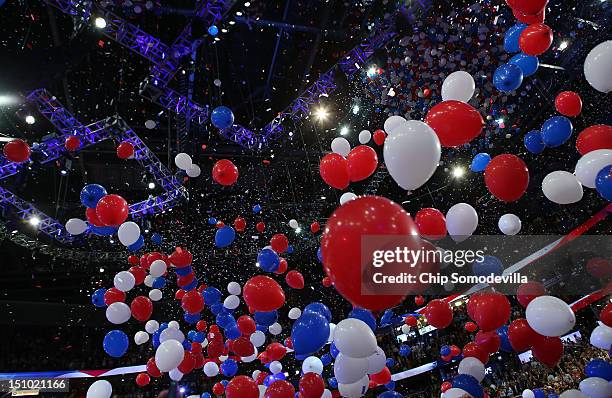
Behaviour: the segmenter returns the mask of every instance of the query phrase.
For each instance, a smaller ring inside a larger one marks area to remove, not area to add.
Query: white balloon
[[[597,326],[592,332],[590,338],[590,343],[596,347],[607,351],[611,349],[612,343],[612,328],[602,324]]]
[[[150,287],[152,287],[154,282],[156,278],[150,275],[147,275],[145,278],[144,282],[145,286]]]
[[[458,374],[464,374],[471,375],[479,381],[477,382],[482,382],[485,376],[485,369],[484,365],[481,361],[476,358],[472,357],[465,357],[460,363],[458,367]]]
[[[360,132],[358,137],[360,144],[365,145],[363,144],[367,144],[370,141],[371,137],[371,133],[367,130],[364,130]]]
[[[174,320],[173,320],[169,322],[168,323],[168,327],[171,328],[176,329],[180,329],[180,326],[178,322]]]
[[[137,242],[141,234],[140,227],[135,223],[131,221],[122,223],[118,229],[118,237],[120,242],[125,246],[129,246]]]
[[[278,361],[272,361],[269,366],[269,368],[272,373],[273,374],[277,374],[281,372],[282,370],[282,364]]]
[[[112,385],[108,381],[104,380],[98,380],[90,385],[86,394],[86,398],[110,398],[112,394]]]
[[[584,73],[586,79],[592,87],[601,92],[608,93],[612,90],[612,76],[609,74],[612,69],[612,40],[608,40],[599,44],[592,49],[587,56],[584,63]]]
[[[288,222],[288,225],[293,229],[297,229],[299,226],[298,222],[296,221],[298,220],[292,219]]]
[[[132,289],[135,285],[135,278],[133,274],[128,271],[121,271],[115,275],[114,280],[114,287],[121,291],[126,292]]]
[[[474,233],[478,225],[478,215],[475,209],[470,205],[466,203],[458,203],[451,207],[446,214],[446,221],[448,233],[452,239],[458,242],[465,240]]]
[[[401,329],[402,333],[407,334],[410,332],[410,326],[406,325],[402,325]]]
[[[282,326],[277,322],[276,322],[270,326],[269,327],[268,329],[271,334],[275,336],[279,335],[282,331]]]
[[[145,121],[145,127],[148,129],[154,129],[156,126],[156,122],[152,120],[149,120]]]
[[[289,319],[295,320],[299,318],[300,317],[302,312],[301,311],[299,308],[293,307],[295,308],[291,308],[288,314]]]
[[[305,359],[302,364],[302,372],[305,374],[311,372],[316,373],[321,375],[323,371],[324,367],[324,366],[322,362],[319,358],[314,356],[310,356]]]
[[[267,387],[264,385],[258,385],[259,393],[259,398],[264,398]]]
[[[369,384],[369,379],[367,375],[362,378],[356,382],[351,384],[344,384],[338,383],[338,389],[342,397],[349,398],[359,398],[363,396],[367,392]]]
[[[384,130],[389,136],[393,134],[395,129],[403,124],[407,121],[406,119],[400,116],[389,116],[384,123]]]
[[[175,163],[178,168],[183,170],[187,170],[193,165],[191,157],[188,154],[184,153],[180,153],[176,155],[175,159]]]
[[[155,362],[158,368],[162,372],[168,372],[180,365],[180,364],[184,358],[184,349],[181,343],[176,340],[168,340],[161,343],[158,347],[155,353]],[[163,331],[169,330],[167,329]]]
[[[201,172],[201,168],[196,164],[192,164],[186,171],[187,175],[192,178],[195,178],[200,176]]]
[[[223,303],[224,307],[231,310],[235,309],[239,306],[240,302],[240,300],[238,296],[234,295],[229,295],[231,296],[226,297]]]
[[[342,194],[340,198],[340,205],[342,205],[348,202],[357,198],[357,195],[351,192],[346,192]]]
[[[232,294],[233,295],[240,295],[241,293],[241,288],[240,284],[234,281],[230,282],[229,281],[227,288],[228,293]]]
[[[561,398],[588,398],[587,396],[578,390],[574,389],[572,389],[564,392],[558,397]]]
[[[606,166],[612,164],[612,150],[608,149],[599,149],[590,152],[581,157],[576,164],[575,174],[579,182],[584,186],[590,188],[595,188],[595,180],[598,173]]]
[[[352,318],[347,318],[337,324],[334,333],[334,343],[340,352],[350,357],[357,358],[367,358],[376,353],[378,347],[376,338],[370,327],[364,322],[358,319]]]
[[[134,341],[137,345],[141,345],[145,343],[149,340],[149,335],[147,332],[143,331],[138,331],[134,336]]]
[[[605,379],[597,377],[590,377],[581,381],[579,384],[580,391],[587,395],[590,398],[608,398],[612,397],[612,385],[608,383]]]
[[[468,397],[472,398],[474,397],[465,391],[465,390],[457,388],[451,388],[444,393],[443,397],[446,398],[463,398]]]
[[[322,398],[332,398],[333,395],[332,394],[330,390],[329,389],[325,389],[321,397]]]
[[[245,357],[241,357],[242,362],[247,363],[253,362],[257,357],[259,353],[257,349],[255,347],[254,352],[251,356]]]
[[[86,231],[88,227],[86,222],[80,219],[76,218],[71,218],[66,222],[65,227],[67,232],[72,235],[78,235],[82,234]]]
[[[582,186],[574,174],[564,171],[554,171],[545,177],[542,183],[542,190],[546,198],[555,203],[560,204],[568,204],[575,203],[581,200],[583,196],[583,190]]]
[[[261,372],[260,370],[256,370],[252,372],[251,378],[255,380],[256,380]]]
[[[526,308],[526,318],[530,327],[538,333],[545,336],[554,337],[561,336],[570,331],[575,326],[576,320],[575,315],[569,305],[559,298],[552,296],[540,296],[531,301]]]
[[[390,175],[399,186],[406,190],[414,190],[426,183],[434,173],[440,161],[441,149],[439,139],[433,130],[426,124],[420,121],[410,120],[395,129],[393,135],[389,135],[385,141],[383,149],[384,161]]]
[[[368,362],[367,358],[354,358],[340,352],[334,362],[334,377],[337,379],[338,383],[347,384],[351,384],[360,380],[363,376],[367,374],[368,366]]]
[[[467,102],[472,98],[475,90],[475,83],[473,77],[468,73],[464,71],[457,71],[450,74],[443,82],[441,93],[443,101],[452,100]]]
[[[346,157],[349,153],[351,149],[350,143],[345,138],[341,137],[338,137],[333,140],[331,144],[331,148],[332,152],[339,154],[344,157]]]
[[[535,398],[535,394],[532,390],[528,389],[527,389],[522,392],[522,398]]]
[[[261,347],[265,342],[265,338],[266,340],[265,334],[261,331],[258,330],[251,334],[250,339],[251,343],[256,347]]]
[[[367,358],[368,363],[368,367],[367,374],[371,374],[370,375],[378,373],[383,370],[386,365],[386,355],[383,349],[377,346],[376,353]]]
[[[159,339],[160,342],[164,342],[170,340],[175,340],[181,343],[185,340],[185,336],[184,336],[183,332],[178,329],[168,327],[161,332]]]
[[[331,343],[333,342],[335,327],[336,329],[336,324],[332,322],[329,323],[330,329],[330,334],[329,332],[328,342]]]
[[[149,270],[150,275],[156,278],[160,277],[166,273],[167,269],[167,264],[163,260],[159,259],[152,262],[150,267]]]
[[[169,376],[171,380],[176,381],[180,381],[182,378],[184,374],[177,368],[176,368],[169,371]]]
[[[159,328],[159,323],[155,320],[150,320],[146,322],[145,326],[145,330],[150,334],[152,334],[156,332]]]
[[[501,232],[506,235],[515,235],[519,233],[521,229],[522,224],[520,218],[513,214],[508,213],[501,216],[498,221],[498,226]]]
[[[122,302],[114,302],[107,307],[106,312],[106,317],[108,321],[114,324],[121,324],[126,322],[130,319],[131,315],[131,311],[129,306]]]
[[[217,364],[213,362],[207,362],[204,366],[203,370],[204,370],[205,375],[209,377],[215,377],[219,372],[219,368]]]
[[[163,295],[161,290],[157,289],[152,289],[149,293],[148,295],[151,300],[154,301],[160,301]]]

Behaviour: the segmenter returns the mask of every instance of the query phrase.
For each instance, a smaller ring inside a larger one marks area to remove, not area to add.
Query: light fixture
[[[63,169],[60,171],[60,174],[64,176],[67,175],[67,171]]]
[[[360,110],[360,106],[357,104],[353,106],[352,111],[353,114],[358,114]]]
[[[95,28],[102,29],[106,28],[107,24],[106,20],[102,17],[96,17],[94,21]]]
[[[302,230],[299,226],[298,229],[297,227],[295,231],[296,233],[297,234],[301,233]]]
[[[15,140],[15,138],[14,137],[10,137],[0,136],[0,142],[9,142]]]
[[[319,106],[314,112],[314,116],[320,121],[322,121],[328,118],[329,114],[329,113],[325,107],[323,106]]]
[[[180,387],[179,392],[180,390],[181,395],[183,392],[184,394],[186,390],[185,387]]]
[[[340,135],[345,136],[343,135],[347,135],[349,132],[349,128],[346,126],[342,126],[344,127],[341,127],[340,131]]]
[[[40,223],[41,221],[39,217],[37,216],[32,216],[28,221],[31,226],[37,227]]]
[[[100,268],[99,271],[101,273],[105,272],[105,269],[104,268]]]
[[[368,77],[372,78],[376,76],[377,72],[377,70],[376,66],[372,66],[368,68],[367,73]]]
[[[569,43],[566,41],[564,41],[560,43],[559,48],[558,46],[559,51],[562,51],[567,48]]]
[[[0,106],[10,105],[15,104],[19,101],[17,99],[15,96],[7,95],[0,95]]]
[[[465,173],[465,169],[459,165],[452,170],[452,173],[453,177],[458,178],[462,178]]]
[[[26,123],[31,125],[35,123],[36,121],[35,117],[31,115],[27,115],[25,118],[25,121]]]
[[[154,182],[149,182],[148,184],[148,188],[152,190],[153,188],[154,190],[156,186]]]

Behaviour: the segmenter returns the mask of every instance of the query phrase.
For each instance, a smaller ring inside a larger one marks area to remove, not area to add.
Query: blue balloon
[[[183,347],[185,351],[190,351],[192,347],[191,343],[187,340],[184,340],[182,343]]]
[[[497,257],[489,255],[484,255],[482,261],[474,261],[472,264],[472,273],[477,276],[488,276],[492,274],[498,276],[503,273],[504,267],[500,260]]]
[[[211,25],[208,29],[208,33],[213,37],[217,35],[219,31],[218,27],[214,25]]]
[[[403,344],[400,347],[399,352],[400,356],[406,357],[410,355],[411,351],[411,350],[410,346]]]
[[[234,115],[232,111],[227,107],[223,106],[219,106],[212,111],[210,118],[212,123],[216,128],[221,129],[225,129],[232,126],[234,122]]]
[[[330,365],[333,359],[332,356],[328,353],[321,355],[321,358],[320,358],[324,366]]]
[[[151,241],[155,244],[157,245],[161,245],[163,241],[163,240],[162,236],[158,233],[153,233],[151,237]]]
[[[207,392],[205,392],[201,394],[201,398],[212,398],[211,394]]]
[[[384,385],[387,390],[392,391],[395,389],[396,385],[395,386],[395,381],[391,380],[390,382]],[[397,393],[394,393],[399,395],[392,396],[398,398],[403,398],[403,396],[401,394]]]
[[[224,307],[222,302],[217,302],[209,306],[212,308],[210,308],[213,315],[217,315],[223,312],[225,312],[227,311]]]
[[[238,366],[235,360],[228,358],[221,365],[221,370],[224,376],[228,377],[232,377],[236,374],[238,370]]]
[[[278,317],[278,313],[275,309],[275,311],[265,312],[255,312],[254,315],[254,319],[256,323],[264,326],[268,327],[275,323],[277,321]]]
[[[403,398],[405,397],[401,394],[397,392],[393,391],[386,391],[378,396],[378,398]]]
[[[543,142],[541,132],[537,130],[533,130],[529,132],[524,136],[524,144],[527,150],[534,154],[540,154],[544,150],[546,146]]]
[[[196,288],[199,282],[197,278],[194,278],[194,280],[188,284],[182,287],[183,290],[188,291],[192,290]]]
[[[204,298],[205,304],[210,306],[220,301],[221,295],[221,293],[217,288],[213,287],[209,287],[204,290],[202,294]]]
[[[228,380],[221,380],[220,382],[224,387],[228,386],[226,385],[230,383],[229,382]]]
[[[541,129],[542,140],[547,147],[557,147],[564,144],[571,136],[573,129],[571,121],[566,116],[554,116],[545,121]]]
[[[445,345],[440,348],[440,355],[443,356],[447,356],[451,354],[451,348],[449,346]]]
[[[287,248],[286,253],[288,254],[292,254],[294,251],[294,247],[291,245],[290,244]]]
[[[317,258],[320,263],[323,263],[322,252],[322,250],[320,246],[317,250]]]
[[[119,330],[112,330],[107,333],[104,338],[103,343],[103,347],[105,352],[109,355],[116,358],[123,356],[126,352],[129,344],[129,340],[127,335],[123,331]]]
[[[329,351],[331,356],[335,359],[339,353],[339,351],[333,342],[330,344],[330,348]]]
[[[586,377],[599,377],[604,379],[608,381],[608,382],[612,381],[612,363],[608,362],[601,359],[592,359],[586,366],[584,370]]]
[[[521,23],[517,23],[506,31],[504,39],[504,48],[506,52],[511,53],[518,52],[520,51],[519,42],[519,38],[522,32],[528,25]]]
[[[559,398],[559,395],[558,395],[554,393],[550,393],[548,396],[548,398]]]
[[[160,339],[161,331],[159,328],[157,331],[153,333],[152,338],[153,347],[156,349],[158,348],[160,344]]]
[[[226,225],[216,231],[215,238],[215,245],[220,248],[224,248],[232,244],[234,240],[236,235],[234,229],[231,227]]]
[[[494,73],[493,79],[493,83],[496,88],[501,91],[506,92],[511,92],[519,88],[522,83],[523,79],[523,73],[520,67],[514,64],[503,64],[498,67]]]
[[[258,255],[257,261],[259,264],[260,268],[267,272],[275,272],[279,267],[280,263],[280,259],[278,255],[271,249],[263,249]]]
[[[331,312],[327,306],[322,303],[318,302],[314,302],[312,303],[311,303],[305,307],[303,313],[312,312],[319,314],[323,316],[327,319],[328,323],[332,321],[332,316]]]
[[[517,66],[521,69],[523,73],[523,77],[528,77],[536,73],[539,66],[539,61],[537,57],[528,55],[523,53],[521,53],[512,57],[508,62]]]
[[[376,325],[376,319],[371,311],[365,309],[359,308],[353,308],[353,310],[349,313],[348,317],[358,319],[362,321],[368,325],[372,330],[372,331],[376,331],[377,326]]]
[[[104,187],[98,184],[88,184],[83,187],[80,194],[80,199],[83,205],[89,208],[95,208],[99,200],[107,194],[107,193]]]
[[[144,239],[143,235],[140,235],[137,241],[128,247],[128,250],[131,252],[135,252],[139,250],[143,247],[145,242]]]
[[[190,264],[189,266],[181,268],[175,268],[175,273],[180,276],[185,276],[191,273],[192,272],[192,268]]]
[[[498,328],[496,332],[500,338],[501,343],[500,347],[502,351],[509,352],[513,352],[513,349],[509,341],[508,334],[508,327],[509,326],[505,325],[499,328]]]
[[[545,392],[541,389],[537,388],[537,389],[532,390],[534,394],[535,398],[546,398],[546,396]]]
[[[253,213],[257,214],[257,213],[261,212],[262,208],[261,205],[257,204],[255,206],[254,204],[252,211],[253,209]]]
[[[393,367],[395,365],[395,361],[391,358],[387,358],[386,362],[386,366],[389,368]]]
[[[153,282],[152,287],[156,289],[160,289],[164,287],[166,283],[166,279],[162,276],[155,278]]]
[[[117,230],[118,229],[112,226],[100,226],[102,227],[95,226],[90,224],[90,230],[95,234],[99,236],[103,236],[105,237],[112,236]]]
[[[608,201],[612,201],[612,177],[611,175],[612,165],[608,165],[598,172],[595,181],[597,191],[604,199]]]
[[[235,326],[230,326],[229,328],[225,329],[225,337],[228,339],[233,340],[239,338],[242,334],[240,330],[238,329],[237,325]]]
[[[98,289],[92,294],[91,299],[92,304],[97,307],[102,307],[106,306],[105,302],[104,301],[104,294],[106,293],[107,289],[103,288],[99,288],[101,289]]]
[[[216,225],[217,223],[217,219],[213,217],[209,217],[207,221],[209,225]]]
[[[313,311],[305,312],[293,323],[291,336],[295,352],[301,355],[313,354],[325,346],[329,337],[330,329],[329,321],[322,315]]]
[[[328,383],[331,388],[336,389],[338,387],[338,383],[336,378],[334,377],[328,378]]]
[[[225,329],[231,326],[232,325],[236,324],[236,321],[232,314],[231,314],[227,312],[220,312],[216,317],[216,324],[223,329]]]
[[[475,398],[484,398],[484,393],[483,389],[477,379],[470,375],[464,374],[459,374],[453,378],[452,383],[452,387],[461,389],[465,391]]]
[[[471,165],[471,170],[474,172],[480,172],[484,171],[491,159],[490,155],[486,153],[478,153],[473,159]]]

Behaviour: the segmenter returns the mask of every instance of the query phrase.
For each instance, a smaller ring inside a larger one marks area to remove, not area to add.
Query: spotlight
[[[36,120],[33,115],[28,115],[25,117],[25,121],[26,123],[31,125],[35,123],[36,121]]]
[[[149,182],[148,184],[148,188],[152,190],[153,189],[155,189],[156,185],[154,182]]]
[[[465,173],[464,167],[458,166],[452,170],[453,177],[458,178],[462,178]]]
[[[95,27],[99,29],[103,29],[106,28],[107,24],[106,20],[105,19],[101,17],[97,17],[96,19],[95,17],[94,23]]]
[[[40,223],[41,221],[39,217],[37,216],[32,216],[28,221],[31,226],[37,227]]]
[[[67,175],[67,171],[66,170],[62,170],[61,169],[60,174],[64,176]]]
[[[9,95],[0,95],[0,106],[2,106],[16,104],[18,101],[16,97]]]
[[[352,111],[353,114],[358,114],[360,110],[360,106],[356,104],[356,105],[353,106]]]
[[[296,233],[297,234],[301,233],[302,230],[299,226],[298,229],[297,227],[295,231]]]
[[[376,76],[377,74],[377,70],[376,66],[371,66],[367,71],[367,76],[370,78],[372,78]]]
[[[179,392],[180,390],[181,395],[183,392],[184,394],[186,390],[185,387],[180,387]]]
[[[347,135],[349,132],[349,128],[346,126],[342,126],[344,127],[341,127],[340,131],[340,135],[345,136],[343,135]]]
[[[104,273],[105,271],[105,269],[104,268],[100,268],[99,271],[100,273]]]
[[[327,110],[324,106],[319,106],[314,112],[314,116],[320,121],[322,121],[328,118],[329,114]]]
[[[567,48],[569,43],[566,41],[564,41],[560,43],[559,48],[558,46],[559,51],[562,51]]]

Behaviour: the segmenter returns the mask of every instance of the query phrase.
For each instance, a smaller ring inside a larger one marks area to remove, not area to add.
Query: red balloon
[[[99,220],[104,224],[108,226],[117,226],[125,222],[129,214],[129,207],[127,201],[119,195],[112,194],[106,195],[99,200],[96,206],[96,214]]]
[[[376,384],[377,385],[383,385],[389,383],[391,380],[391,374],[389,369],[386,366],[378,373],[370,375],[370,380]]]
[[[514,10],[517,10],[523,13],[533,15],[531,14],[536,14],[546,7],[548,0],[506,0],[508,6]]]
[[[132,265],[139,265],[139,260],[138,256],[134,255],[130,255],[128,258],[128,263]]]
[[[223,341],[219,339],[213,339],[213,340],[209,342],[208,346],[206,347],[207,351],[207,356],[210,358],[217,358],[223,354],[225,347]]]
[[[193,369],[195,365],[195,360],[193,354],[189,351],[185,350],[184,355],[183,361],[179,364],[178,369],[181,373],[186,374],[190,373]]]
[[[529,171],[524,161],[515,155],[509,154],[503,154],[494,157],[488,164],[485,169],[484,174],[485,183],[492,195],[501,200],[507,202],[513,202],[519,199],[525,192],[529,183]]]
[[[285,301],[284,291],[278,283],[270,277],[263,275],[257,275],[248,280],[243,287],[243,298],[252,311],[267,312],[273,311],[283,306]]]
[[[304,283],[304,279],[303,275],[299,272],[295,270],[293,270],[288,272],[285,278],[285,279],[287,283],[291,288],[298,289],[303,289],[305,284]]]
[[[602,310],[600,313],[599,317],[601,321],[602,322],[607,326],[612,327],[612,303],[608,303]]]
[[[279,361],[284,357],[286,353],[286,349],[282,344],[275,342],[268,345],[265,351],[267,352],[268,356],[268,358],[272,361]]]
[[[373,139],[375,143],[379,146],[381,146],[383,145],[386,138],[386,135],[384,131],[382,130],[376,130],[373,135]]]
[[[239,174],[238,169],[230,160],[226,159],[222,159],[217,161],[213,167],[212,174],[213,180],[221,185],[225,186],[229,186],[234,184],[238,180]]]
[[[126,297],[126,293],[117,289],[113,287],[114,288],[110,288],[105,292],[104,297],[104,301],[107,306],[113,303],[118,302],[125,302]]]
[[[416,305],[419,306],[421,306],[425,304],[425,299],[424,297],[419,295],[420,296],[416,296],[414,300]]]
[[[448,100],[440,103],[431,108],[426,115],[425,121],[436,133],[443,147],[454,147],[468,143],[482,132],[484,122],[479,112],[469,104],[454,100]]]
[[[239,217],[235,219],[234,224],[234,229],[238,232],[242,232],[245,230],[246,226],[246,222],[244,218],[240,217]]]
[[[475,337],[474,342],[490,354],[496,353],[500,349],[501,341],[500,337],[495,331],[483,332],[482,330],[477,333]]]
[[[416,327],[418,323],[418,319],[416,317],[412,316],[407,316],[405,319],[405,324],[411,327]]]
[[[600,149],[612,149],[612,126],[606,125],[594,125],[585,129],[577,136],[576,147],[580,154],[583,155],[592,151]]]
[[[285,339],[284,344],[288,349],[293,349],[293,346],[292,339],[293,338],[289,337]]]
[[[260,385],[264,384],[265,378],[270,375],[269,373],[265,371],[261,371],[255,380],[258,385]]]
[[[91,224],[98,227],[102,227],[106,225],[100,221],[96,213],[96,209],[94,208],[87,208],[85,213],[86,215],[87,221]]]
[[[372,235],[384,235],[388,237],[394,237],[400,247],[415,248],[421,244],[416,226],[410,217],[401,206],[385,198],[376,196],[365,196],[352,200],[337,208],[329,219],[322,237],[321,246],[324,269],[339,293],[355,306],[372,310],[381,310],[395,306],[404,299],[405,294],[387,295],[380,294],[385,285],[375,285],[361,270],[361,241],[363,236]],[[374,272],[375,268],[367,266],[363,271]],[[362,288],[370,289],[364,293],[372,294],[362,294]],[[394,264],[387,264],[387,269]],[[401,264],[404,270],[405,264]]]
[[[161,376],[161,372],[158,368],[153,357],[151,357],[147,362],[146,367],[147,373],[152,377],[156,378]]]
[[[148,374],[144,373],[139,373],[136,378],[135,380],[137,385],[141,387],[148,385],[150,382],[150,377]]]
[[[222,383],[218,382],[213,385],[213,389],[212,390],[215,395],[220,396],[224,394],[225,390],[225,388]]]
[[[287,271],[288,265],[287,260],[281,257],[279,262],[279,266],[277,270],[273,272],[276,274],[282,275],[283,274]]]
[[[288,248],[289,244],[289,241],[287,237],[283,234],[275,234],[271,239],[270,244],[273,250],[277,253],[281,253],[285,252]]]
[[[215,227],[219,229],[224,227],[225,225],[223,221],[218,221],[215,225]]]
[[[121,159],[127,159],[133,156],[134,154],[134,147],[131,143],[127,141],[123,141],[123,142],[119,144],[116,150],[117,154],[117,156]]]
[[[311,224],[310,228],[312,233],[317,233],[320,229],[320,224],[316,221],[315,221]]]
[[[256,225],[256,229],[259,233],[263,233],[265,230],[265,223],[261,222],[258,222]]]
[[[533,56],[537,56],[547,51],[551,46],[553,39],[553,33],[550,27],[543,23],[536,23],[530,25],[523,30],[519,38],[519,46],[523,53]]]
[[[134,276],[136,285],[139,285],[143,283],[145,278],[147,274],[145,269],[139,266],[131,266],[128,271]]]
[[[576,92],[570,91],[565,91],[558,94],[555,100],[555,106],[558,112],[566,116],[573,117],[577,116],[581,113],[582,107],[582,101],[580,97]]]
[[[545,19],[546,11],[543,7],[538,13],[534,14],[526,14],[516,9],[512,10],[515,18],[519,21],[529,25],[539,23],[543,23]]]
[[[507,297],[499,293],[494,292],[476,293],[469,299],[467,307],[469,316],[474,320],[481,330],[485,332],[489,331],[493,331],[504,325],[508,322],[510,316],[511,306]]]
[[[18,163],[22,163],[26,161],[30,158],[31,152],[29,145],[24,141],[20,139],[15,139],[5,144],[3,150],[3,154],[9,161]]]
[[[322,395],[325,389],[325,385],[323,379],[319,374],[312,372],[308,372],[300,379],[299,384],[299,392],[303,398],[321,398]]]
[[[66,139],[65,144],[65,148],[69,151],[75,151],[80,148],[81,144],[81,142],[79,138],[75,136],[70,136]]]
[[[531,301],[540,296],[546,295],[546,291],[544,286],[540,282],[534,281],[530,281],[522,284],[518,287],[516,297],[520,304],[525,308],[526,308]]]
[[[131,312],[133,317],[137,320],[143,322],[147,321],[150,317],[153,310],[153,306],[151,301],[148,297],[142,296],[136,296],[132,301],[130,305]]]
[[[459,356],[457,355],[461,354],[461,349],[455,345],[451,345],[451,356],[454,357]]]
[[[462,351],[464,358],[473,357],[480,360],[485,365],[488,361],[489,357],[489,353],[484,349],[475,343],[471,342],[465,345]]]
[[[429,302],[425,308],[423,312],[425,317],[430,325],[435,327],[441,329],[448,327],[452,322],[453,318],[453,314],[449,304],[443,300],[437,299]]]
[[[191,264],[193,259],[192,254],[188,251],[180,247],[176,247],[174,252],[167,258],[175,267],[179,268],[183,268]]]
[[[226,398],[259,398],[259,389],[257,383],[251,378],[247,376],[241,375],[233,378],[227,385],[225,392]]]
[[[478,326],[474,323],[470,321],[468,322],[466,322],[465,327],[464,325],[465,330],[471,333],[475,332],[478,328]]]
[[[347,157],[350,180],[353,182],[361,181],[371,176],[378,166],[378,160],[376,152],[370,147],[366,145],[360,145],[351,150]]]
[[[206,331],[207,327],[207,322],[204,320],[199,320],[196,324],[196,328],[198,332]]]
[[[554,368],[559,362],[563,354],[563,343],[559,337],[548,337],[537,335],[537,336],[533,344],[532,351],[534,357],[542,363],[550,368]]]
[[[265,393],[264,398],[294,398],[295,392],[293,385],[285,380],[278,380],[270,384]]]
[[[327,276],[322,279],[322,285],[325,287],[330,287],[332,283],[330,278]]]
[[[512,347],[515,351],[520,352],[525,351],[531,348],[534,342],[538,335],[529,325],[526,319],[517,319],[510,324],[507,332],[509,341]]]
[[[182,307],[186,312],[190,314],[194,314],[198,313],[202,311],[205,305],[203,296],[196,290],[190,290],[182,297],[181,302]]]
[[[446,381],[442,383],[440,389],[442,393],[443,393],[452,388],[452,384],[448,381]]]
[[[322,179],[330,186],[339,189],[344,189],[348,187],[350,181],[349,164],[347,160],[342,156],[336,153],[330,153],[321,158],[319,169]]]
[[[445,215],[435,208],[425,208],[418,211],[415,216],[415,222],[422,237],[432,240],[436,240],[441,239],[446,236],[447,233]]]

